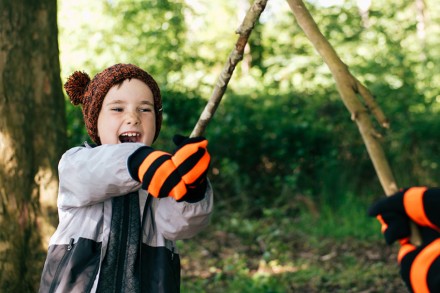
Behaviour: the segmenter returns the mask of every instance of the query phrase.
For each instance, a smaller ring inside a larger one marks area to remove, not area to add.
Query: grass
[[[244,292],[262,293],[295,292],[406,292],[403,283],[400,279],[396,259],[397,246],[386,247],[380,233],[379,225],[375,220],[366,216],[367,202],[348,194],[340,203],[331,207],[323,204],[317,213],[301,205],[296,211],[280,208],[270,208],[263,210],[260,217],[243,217],[243,212],[228,212],[217,209],[210,227],[194,239],[179,243],[182,261],[182,292]]]

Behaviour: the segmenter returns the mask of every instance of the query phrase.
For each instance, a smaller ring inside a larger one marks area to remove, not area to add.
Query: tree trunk
[[[60,78],[56,0],[0,0],[0,188],[0,292],[36,292],[47,247],[47,238],[53,230],[56,223],[56,198],[58,182],[57,175],[57,163],[66,145],[66,129],[64,101]]]

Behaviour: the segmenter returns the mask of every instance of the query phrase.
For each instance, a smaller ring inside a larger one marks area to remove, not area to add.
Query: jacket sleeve
[[[88,146],[84,147],[76,147],[69,150],[62,156],[58,166],[59,174],[59,185],[58,208],[80,207],[102,202],[112,197],[123,195],[136,190],[140,189],[140,183],[132,178],[128,172],[127,159],[134,151],[144,145],[137,143],[131,143],[127,144],[103,145],[92,148]]]
[[[160,199],[155,203],[157,204],[155,213],[157,229],[166,239],[174,241],[191,238],[201,231],[209,224],[211,215],[213,208],[213,191],[210,183],[208,182],[204,198],[197,202],[192,203],[183,201],[179,202],[170,197]]]
[[[404,244],[399,251],[398,257],[401,266],[400,270],[401,276],[411,293],[412,292],[440,292],[440,238],[438,238],[427,244],[417,247],[409,243]]]

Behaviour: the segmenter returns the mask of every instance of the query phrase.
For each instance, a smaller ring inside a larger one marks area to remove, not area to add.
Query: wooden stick
[[[329,68],[336,82],[337,88],[343,102],[347,109],[351,114],[352,119],[357,125],[366,147],[385,194],[389,196],[398,191],[398,188],[382,147],[377,139],[376,132],[368,114],[368,109],[362,104],[356,95],[360,94],[369,108],[374,114],[382,126],[387,127],[388,123],[382,112],[365,86],[360,83],[349,71],[348,67],[343,63],[327,39],[323,36],[313,18],[301,0],[287,0],[288,3],[298,23],[306,35]],[[421,243],[421,238],[414,223],[412,225],[411,243],[418,245]]]
[[[240,26],[236,32],[239,36],[234,49],[230,54],[226,63],[217,81],[213,92],[190,136],[191,137],[202,136],[208,124],[212,118],[225,92],[230,79],[237,64],[242,60],[245,47],[256,22],[265,8],[268,0],[256,0],[252,5],[245,16]]]

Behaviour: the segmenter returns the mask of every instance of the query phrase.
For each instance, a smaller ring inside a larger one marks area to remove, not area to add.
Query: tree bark
[[[57,12],[57,0],[42,0],[38,1],[28,0],[0,0],[0,188],[0,292],[36,292],[47,247],[47,238],[53,230],[56,223],[56,201],[58,181],[57,177],[57,163],[66,146],[66,130],[64,99],[61,85],[58,43]]]
[[[397,185],[388,162],[386,158],[385,153],[377,138],[379,136],[375,130],[369,115],[369,111],[375,116],[379,123],[384,127],[388,127],[388,122],[372,96],[366,87],[359,82],[349,71],[348,67],[343,63],[332,46],[322,34],[309,12],[301,0],[287,0],[288,3],[298,23],[331,71],[336,83],[337,88],[343,102],[350,113],[352,120],[356,123],[376,172],[386,195],[391,195],[398,191]],[[411,241],[415,244],[420,244],[420,238],[413,224],[413,231]],[[362,98],[367,107],[362,104],[360,98]]]

